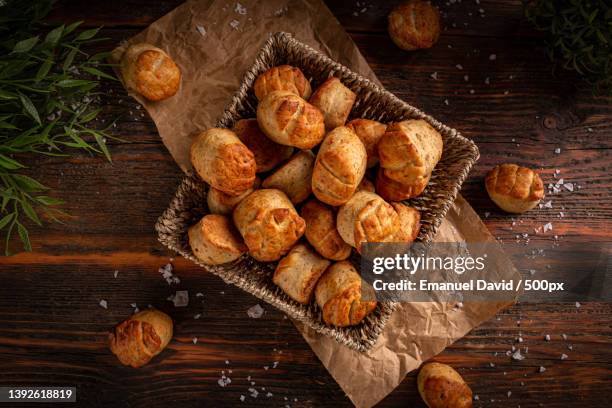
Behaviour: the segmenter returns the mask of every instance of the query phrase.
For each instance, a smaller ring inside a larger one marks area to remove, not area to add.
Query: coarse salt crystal
[[[241,15],[245,15],[247,14],[247,10],[246,7],[242,6],[240,3],[236,3],[236,5],[234,11],[239,14]]]
[[[204,295],[203,293],[199,292],[197,294],[196,292],[196,297],[200,298],[198,297],[203,297]]]
[[[247,315],[252,318],[259,318],[263,315],[264,311],[264,310],[258,303],[257,305],[253,306],[247,310]]]
[[[554,230],[553,229],[552,223],[548,222],[550,223],[548,223],[544,225],[543,226],[543,232],[546,233],[548,231]]]
[[[203,37],[206,36],[206,30],[203,26],[199,25],[196,25],[196,29]]]
[[[450,100],[446,99],[444,100],[444,104],[448,106],[449,105],[449,101]]]
[[[564,353],[562,355],[561,353],[560,359],[563,360],[567,359],[568,357],[568,355]]]
[[[566,183],[562,185],[564,186],[563,187],[567,189],[568,191],[572,192],[574,189],[573,183]]]
[[[274,361],[273,364],[272,368],[277,368],[277,367],[279,363],[278,361]]]
[[[198,340],[198,339],[197,337],[193,337],[192,342],[194,343],[192,344],[197,344]]]
[[[196,320],[200,319],[202,315],[200,314],[196,314],[195,316],[194,314],[194,319]]]
[[[545,340],[548,341],[552,340],[551,339],[550,335],[548,334],[545,335]]]
[[[517,349],[512,355],[512,359],[518,361],[524,360],[525,357],[521,354],[520,349]]]
[[[489,56],[489,60],[494,61],[492,60],[496,60],[497,57],[496,54],[492,54]]]
[[[566,334],[562,334],[562,338],[565,340],[567,340],[567,335]]]
[[[240,401],[243,402],[245,401],[245,396],[244,395],[240,395]]]
[[[555,148],[554,152],[555,154],[559,154],[561,153],[561,149],[559,148]]]
[[[542,366],[540,366],[538,371],[540,372],[538,373],[542,373],[546,371],[546,368]]]
[[[114,272],[114,278],[117,278],[118,276],[119,272],[120,271],[116,270]]]
[[[457,64],[456,67],[458,70],[463,70],[463,66],[461,64]]]
[[[182,290],[180,291],[176,291],[174,295],[169,298],[174,304],[175,307],[185,307],[188,305],[189,301],[189,295],[187,290]]]
[[[106,300],[103,299],[99,301],[99,305],[103,308],[106,309],[108,308],[108,304]]]
[[[233,29],[237,30],[240,23],[238,22],[240,21],[233,19],[235,20],[232,20],[229,24]]]
[[[438,80],[438,75],[437,77],[438,73],[437,72],[433,72],[430,76],[432,79],[437,80]]]
[[[469,76],[468,75],[464,75],[464,81],[467,81],[465,82],[469,81]]]
[[[507,394],[507,398],[510,398],[511,394],[512,396],[512,391],[508,391]]]
[[[544,203],[544,208],[552,208],[552,201],[547,201],[549,202]]]
[[[488,77],[486,77],[484,83],[487,85],[491,84],[490,83],[490,78]]]
[[[582,305],[578,302],[576,302],[575,305],[576,308],[580,308],[581,306]]]

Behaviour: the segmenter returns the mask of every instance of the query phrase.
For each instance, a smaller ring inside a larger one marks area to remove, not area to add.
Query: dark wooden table
[[[249,319],[245,311],[259,301],[169,253],[157,243],[153,225],[167,204],[182,175],[159,138],[153,123],[119,85],[108,83],[112,90],[103,100],[107,119],[124,114],[114,133],[126,142],[111,142],[112,164],[99,157],[81,156],[30,160],[30,172],[53,189],[55,195],[68,201],[65,208],[71,215],[64,225],[53,224],[31,229],[34,251],[0,259],[0,385],[77,385],[80,406],[125,407],[240,406],[240,395],[246,395],[245,404],[265,406],[350,406],[350,402],[286,317],[268,305],[261,320]],[[445,29],[435,49],[410,53],[395,48],[385,32],[385,17],[391,6],[385,2],[357,6],[353,1],[329,2],[329,7],[351,35],[386,88],[477,141],[482,155],[462,191],[495,236],[510,242],[517,234],[530,233],[530,246],[551,246],[556,240],[577,247],[604,247],[612,242],[611,158],[612,112],[609,99],[594,96],[571,72],[553,75],[539,37],[522,18],[521,1],[464,1],[460,4],[442,5]],[[578,309],[574,303],[537,304],[520,303],[499,314],[444,351],[437,359],[457,367],[479,398],[474,406],[525,407],[608,406],[612,374],[612,305],[602,302],[584,302]],[[529,212],[515,221],[495,209],[483,189],[483,176],[492,165],[509,160],[540,169],[545,182],[555,182],[554,171],[581,188],[553,196],[553,207]],[[176,322],[176,336],[168,348],[148,366],[138,370],[120,366],[106,346],[107,330],[131,314],[133,302],[142,308],[150,304],[169,312]],[[98,2],[60,1],[49,21],[85,20],[88,26],[104,25],[103,34],[111,39],[104,46],[108,48],[137,32],[178,5],[180,1],[112,1]],[[421,406],[413,372],[379,406]],[[171,260],[182,283],[176,288],[169,287],[156,270]],[[189,308],[174,308],[166,298],[182,287],[192,294]],[[505,353],[521,337],[530,350],[523,361],[512,361]],[[555,233],[533,234],[533,229],[551,220]],[[222,389],[217,382],[224,371],[232,383]],[[256,399],[248,395],[251,385],[260,393]],[[565,267],[554,259],[547,260],[554,267]],[[101,299],[108,301],[107,311],[98,305]]]

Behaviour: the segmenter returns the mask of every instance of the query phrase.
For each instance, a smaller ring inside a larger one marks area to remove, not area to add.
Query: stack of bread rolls
[[[358,96],[337,78],[331,76],[313,91],[310,82],[299,68],[284,65],[271,68],[256,79],[253,89],[258,102],[256,118],[240,119],[232,129],[207,129],[194,139],[191,149],[191,161],[196,172],[210,187],[207,198],[210,213],[189,229],[188,236],[193,253],[204,263],[216,265],[234,261],[246,253],[261,262],[278,262],[272,281],[294,301],[303,304],[318,303],[324,323],[339,327],[357,325],[376,308],[376,301],[361,295],[368,289],[348,259],[353,249],[359,254],[366,242],[411,242],[416,239],[420,228],[420,212],[398,201],[418,196],[423,192],[442,153],[442,137],[423,119],[384,124],[373,120],[357,118],[346,123]]]

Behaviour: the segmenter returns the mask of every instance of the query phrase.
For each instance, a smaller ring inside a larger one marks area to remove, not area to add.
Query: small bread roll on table
[[[381,123],[373,120],[365,119],[354,119],[347,124],[347,127],[353,130],[363,143],[366,149],[367,155],[367,168],[373,167],[379,163],[377,146],[380,139],[386,131],[387,125]]]
[[[283,145],[276,143],[267,137],[260,129],[256,119],[242,119],[237,122],[233,129],[237,136],[247,147],[254,155],[257,173],[266,172],[271,170],[281,163],[288,159],[293,153],[293,147]]]
[[[393,181],[396,186],[403,186],[404,188],[393,188],[408,198],[420,195],[426,186],[432,172],[442,155],[443,143],[441,135],[424,120],[408,120],[388,125],[387,130],[378,143],[378,151],[382,175],[377,178],[381,179],[378,184],[392,183],[386,179]],[[382,190],[378,192],[385,198],[391,200],[398,200],[386,195]]]
[[[161,49],[150,44],[142,43],[137,43],[129,46],[121,58],[120,65],[121,74],[128,90],[134,91],[151,101],[160,101],[175,95],[179,88],[181,80],[181,72],[179,68],[168,54]]]
[[[434,362],[426,364],[421,368],[417,378],[418,391],[422,398],[429,408],[472,408],[472,391],[462,378],[460,374],[451,367],[445,364]]]
[[[323,319],[326,324],[332,325],[338,327],[345,327],[359,324],[362,320],[376,308],[377,302],[374,300],[362,301],[362,283],[361,278],[350,262],[346,261],[342,261],[329,266],[319,281],[315,289],[315,296],[317,303],[322,311]]]
[[[507,212],[512,213],[523,213],[533,208],[540,202],[544,195],[544,188],[543,183],[539,175],[533,170],[513,164],[502,164],[493,168],[487,175],[485,179],[485,183],[488,194],[498,207]]]
[[[219,128],[212,128],[198,135],[193,142],[190,152],[191,161],[198,175],[211,186],[232,196],[238,196],[253,186],[256,174],[256,164],[253,153],[248,149],[232,131]]]
[[[356,94],[348,88],[336,77],[331,77],[318,87],[309,100],[309,102],[320,110],[324,114],[325,127],[328,132],[336,127],[344,125],[356,100]]]
[[[148,363],[152,358],[160,353],[168,345],[172,338],[173,334],[173,323],[171,318],[163,312],[153,309],[149,309],[138,312],[115,327],[109,335],[109,345],[111,350],[117,357],[122,364],[136,368],[138,368]]]
[[[364,145],[354,132],[347,127],[341,126],[328,133],[320,147],[316,160],[312,178],[312,189],[315,196],[322,202],[335,206],[341,205],[348,201],[355,192],[365,173],[367,156]]]
[[[271,140],[282,145],[293,146],[303,150],[310,149],[320,143],[325,134],[325,128],[323,114],[315,107],[290,91],[273,91],[265,96],[257,106],[257,120],[260,128]]]
[[[338,232],[336,225],[336,214],[332,208],[314,198],[304,204],[300,213],[306,224],[305,236],[308,241],[320,255],[328,259],[339,261],[348,258],[351,252],[351,247],[343,240]]]
[[[285,192],[293,204],[297,204],[305,200],[312,193],[311,184],[312,175],[315,159],[315,155],[309,150],[307,151],[301,151],[294,155],[292,158],[264,180],[262,184],[262,188],[275,188]]]
[[[257,188],[258,188],[261,182],[259,178],[256,178],[252,187],[246,190],[237,196],[229,195],[212,187],[209,190],[207,194],[207,203],[210,213],[214,214],[231,215],[236,205]]]
[[[296,244],[290,251],[278,264],[273,276],[273,282],[283,290],[286,294],[299,303],[304,304],[308,304],[310,300],[317,281],[331,262],[323,258],[314,251],[307,244]]]
[[[253,192],[238,204],[234,210],[233,215],[234,222],[243,237],[252,257],[260,261],[276,261],[288,252],[303,234],[305,229],[305,222],[297,213],[289,198],[282,191],[275,189],[261,189]]]
[[[254,91],[258,100],[262,100],[269,93],[275,91],[288,91],[293,93],[306,100],[311,96],[311,87],[310,83],[299,68],[288,65],[281,65],[272,68],[259,75],[254,84]]]
[[[215,265],[227,263],[237,259],[248,250],[240,235],[232,223],[229,217],[223,215],[213,214],[208,214],[201,219],[198,223],[189,228],[188,233],[189,243],[195,256],[206,264]]]
[[[399,47],[405,50],[410,50],[430,48],[437,42],[440,34],[440,18],[438,9],[432,5],[429,1],[419,0],[410,0],[395,7],[388,16],[388,33],[395,44]]]

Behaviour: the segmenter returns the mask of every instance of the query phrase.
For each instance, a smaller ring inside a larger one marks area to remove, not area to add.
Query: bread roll
[[[322,310],[323,320],[327,324],[339,327],[344,327],[358,324],[370,313],[376,308],[377,301],[362,301],[362,283],[359,275],[349,261],[341,261],[330,266],[319,280],[315,290],[315,296],[317,303]]]
[[[417,0],[410,0],[395,7],[388,16],[388,33],[395,44],[399,47],[405,50],[411,50],[427,48],[431,48],[438,40],[440,33],[440,18],[438,9],[432,5],[429,1]]]
[[[306,244],[296,244],[290,251],[277,265],[273,278],[273,282],[278,286],[289,296],[296,301],[303,304],[308,304],[310,300],[317,281],[331,262],[323,258],[316,253]]]
[[[316,160],[312,178],[312,189],[314,194],[319,200],[331,205],[336,206],[343,204],[354,194],[365,173],[367,156],[364,145],[354,132],[347,127],[341,126],[328,133],[320,147]]]
[[[314,198],[304,204],[300,213],[306,224],[305,236],[308,241],[315,249],[320,254],[327,259],[336,260],[343,260],[349,257],[352,248],[341,238],[336,227],[336,214],[332,208]]]
[[[419,372],[417,380],[418,389],[422,399],[426,403],[429,408],[472,408],[472,392],[459,373],[448,365],[435,362],[431,362],[424,365]]]
[[[258,173],[270,171],[278,165],[288,159],[293,153],[294,149],[290,146],[286,146],[275,143],[270,139],[260,130],[256,119],[242,119],[237,122],[234,127],[234,131],[238,137],[247,147],[253,153],[256,164],[256,170]]]
[[[173,335],[173,323],[171,318],[163,312],[153,309],[148,309],[135,314],[115,327],[109,335],[109,345],[111,350],[117,357],[122,364],[136,368],[140,367],[148,363],[152,358],[160,353],[169,343]]]
[[[286,254],[303,234],[305,229],[305,222],[297,213],[292,203],[282,191],[274,189],[261,189],[253,192],[237,205],[233,213],[234,222],[243,237],[251,255],[259,261],[276,261]]]
[[[415,197],[422,193],[429,181],[430,177],[422,178],[418,182],[410,184],[405,184],[392,180],[386,176],[385,177],[384,169],[379,168],[377,172],[376,185],[376,192],[386,200],[393,201],[399,201],[406,200],[412,197]]]
[[[328,132],[336,127],[344,125],[355,102],[356,97],[355,93],[345,86],[342,83],[338,78],[332,77],[321,84],[313,94],[309,101],[313,105],[319,109],[324,114],[325,127]]]
[[[121,58],[120,65],[121,75],[128,90],[137,92],[150,101],[159,101],[175,95],[179,88],[181,80],[181,71],[169,55],[162,50],[150,44],[142,43],[137,43],[129,46]]]
[[[361,191],[356,193],[347,203],[340,207],[337,217],[337,227],[340,235],[346,243],[355,248],[361,253],[362,244],[366,242],[394,242],[401,225],[401,221],[399,216],[393,206],[386,202],[377,194],[365,191]]]
[[[320,143],[325,134],[325,127],[322,113],[316,108],[298,96],[288,91],[275,91],[266,95],[259,103],[257,109],[257,119],[260,129],[271,139],[277,143],[284,145],[297,147],[303,150],[310,149]]]
[[[365,176],[360,183],[357,188],[357,191],[366,191],[374,193],[375,191],[375,187],[373,183],[368,179]]]
[[[502,164],[493,168],[487,175],[485,179],[485,183],[487,191],[490,197],[501,209],[510,213],[523,213],[533,208],[540,202],[544,195],[544,188],[543,183],[539,175],[533,170],[513,164]]]
[[[366,119],[354,119],[347,124],[347,127],[353,130],[363,143],[366,149],[367,155],[367,168],[370,168],[379,163],[377,146],[378,142],[385,132],[387,127],[388,126],[377,121]]]
[[[231,215],[236,205],[252,192],[260,186],[260,179],[256,178],[252,187],[246,190],[237,196],[232,196],[225,193],[212,187],[209,190],[207,194],[207,203],[210,213],[214,214]]]
[[[256,172],[256,164],[253,153],[244,145],[232,131],[225,129],[213,128],[199,134],[195,139],[190,150],[191,161],[198,175],[211,186],[232,196],[238,196],[253,186]]]
[[[315,158],[314,154],[309,151],[301,151],[296,154],[286,163],[265,179],[262,184],[262,188],[275,188],[281,190],[287,195],[293,204],[299,203],[305,200],[311,193],[311,181]]]
[[[238,259],[247,249],[240,235],[228,217],[223,215],[213,214],[208,214],[201,219],[198,223],[189,228],[188,232],[189,242],[195,256],[206,264],[215,265],[227,263]]]
[[[390,203],[397,213],[400,221],[400,227],[393,238],[393,242],[400,242],[409,243],[414,241],[417,237],[420,230],[420,220],[421,216],[419,211],[416,209],[400,203],[394,202]]]
[[[424,120],[408,120],[390,124],[378,144],[378,150],[381,169],[385,178],[395,181],[404,187],[404,196],[410,191],[410,197],[420,195],[426,186],[432,172],[442,155],[443,144],[441,135]],[[380,192],[386,199],[390,198]]]
[[[257,78],[254,85],[255,94],[258,100],[262,100],[267,94],[273,91],[289,91],[299,96],[304,99],[308,99],[311,94],[311,87],[310,83],[299,68],[288,65],[281,65],[272,68],[261,74]]]

